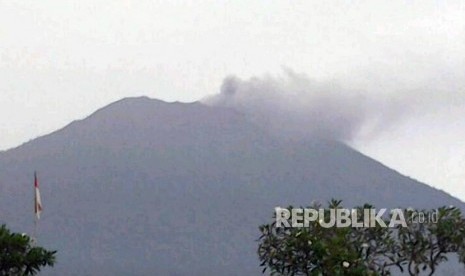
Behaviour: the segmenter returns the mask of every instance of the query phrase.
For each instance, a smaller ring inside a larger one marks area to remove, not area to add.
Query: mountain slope
[[[289,141],[274,137],[233,110],[206,106],[200,103],[167,103],[147,98],[129,98],[114,103],[96,112],[84,120],[74,122],[61,130],[0,154],[0,219],[18,231],[32,230],[32,191],[31,176],[34,170],[38,170],[41,183],[41,191],[45,210],[38,231],[40,244],[59,250],[57,267],[46,273],[58,275],[246,275],[260,274],[256,252],[257,225],[269,221],[275,206],[306,205],[313,200],[326,201],[333,197],[342,199],[349,205],[371,202],[380,207],[412,206],[429,208],[451,204],[464,207],[463,203],[447,194],[402,175],[340,143],[331,141]]]

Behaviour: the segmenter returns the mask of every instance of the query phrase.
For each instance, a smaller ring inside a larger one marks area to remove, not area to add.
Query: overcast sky
[[[99,108],[123,97],[144,95],[168,101],[194,101],[219,92],[225,77],[232,74],[243,80],[256,76],[270,75],[279,79],[288,69],[322,83],[336,83],[341,96],[348,91],[356,91],[372,99],[394,99],[401,108],[390,113],[402,112],[392,124],[382,124],[376,132],[361,132],[350,141],[351,145],[402,173],[444,190],[465,200],[465,5],[463,1],[265,1],[121,1],[113,0],[47,1],[0,1],[0,149],[7,149],[62,127],[73,120],[83,118]]]

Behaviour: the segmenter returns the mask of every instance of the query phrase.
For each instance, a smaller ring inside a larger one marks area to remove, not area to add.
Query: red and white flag
[[[34,177],[34,189],[35,191],[34,210],[37,220],[40,219],[40,214],[42,211],[42,205],[40,196],[39,185],[37,175],[35,172]]]

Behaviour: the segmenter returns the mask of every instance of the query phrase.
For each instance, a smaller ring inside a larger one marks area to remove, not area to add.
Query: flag
[[[42,211],[42,206],[39,189],[39,185],[37,175],[38,174],[34,173],[34,188],[35,192],[34,209],[35,215],[37,220],[40,219],[40,214]]]

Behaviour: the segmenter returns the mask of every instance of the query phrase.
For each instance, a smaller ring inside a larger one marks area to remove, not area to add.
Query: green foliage
[[[258,253],[264,273],[268,271],[273,275],[391,275],[391,269],[395,267],[412,275],[419,275],[420,272],[432,275],[441,262],[447,261],[446,253],[457,253],[461,263],[465,263],[465,222],[459,209],[454,207],[442,207],[437,210],[421,211],[410,209],[402,210],[406,216],[407,226],[398,225],[392,228],[382,227],[378,224],[374,227],[339,227],[323,228],[317,220],[309,222],[308,227],[295,228],[289,227],[276,227],[276,222],[260,226],[260,233]],[[332,200],[325,209],[325,218],[330,209],[343,208],[340,201]],[[357,217],[358,221],[364,221],[364,214],[363,209],[373,209],[371,205],[366,204],[358,208]],[[308,208],[321,209],[321,205],[315,204]],[[382,219],[389,225],[389,217]],[[356,219],[353,213],[350,219]],[[420,217],[420,213],[428,218]],[[434,214],[437,219],[431,219]],[[292,206],[287,208],[290,212]],[[292,215],[288,221],[292,221]]]
[[[23,234],[13,233],[8,230],[4,224],[0,228],[0,275],[34,275],[40,271],[41,267],[54,265],[56,251],[48,251],[43,248],[34,246],[31,238]]]

